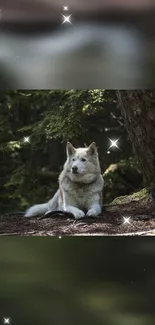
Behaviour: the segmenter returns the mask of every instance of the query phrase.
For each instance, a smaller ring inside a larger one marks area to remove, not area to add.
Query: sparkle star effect
[[[130,217],[126,218],[128,217],[123,217],[124,221],[123,224],[131,224],[129,220],[130,220]]]
[[[115,147],[119,149],[118,145],[117,144],[119,139],[115,140],[113,140],[109,138],[109,139],[111,143],[110,147],[109,148],[109,149],[113,147]]]
[[[3,324],[10,324],[10,318],[3,318]]]
[[[63,10],[65,11],[68,11],[68,6],[63,6]]]
[[[62,15],[64,19],[64,22],[63,20],[62,24],[67,23],[68,23],[72,24],[70,20],[70,17],[73,15],[65,16],[62,14]]]
[[[61,239],[63,237],[60,236],[57,238]]]
[[[24,142],[28,142],[29,144],[30,140],[30,137],[24,137]]]

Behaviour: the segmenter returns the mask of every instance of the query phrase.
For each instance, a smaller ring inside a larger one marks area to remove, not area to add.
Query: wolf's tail
[[[47,203],[36,205],[29,208],[26,212],[24,216],[26,217],[30,217],[42,215],[46,213],[48,211],[54,211],[58,210],[59,193],[59,190],[57,190],[57,191],[52,199]]]
[[[29,208],[26,212],[24,216],[27,217],[38,216],[44,214],[48,211],[48,203],[43,204],[35,205]]]

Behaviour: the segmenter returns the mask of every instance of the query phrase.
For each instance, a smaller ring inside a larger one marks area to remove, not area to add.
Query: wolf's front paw
[[[80,219],[84,217],[85,217],[85,213],[81,210],[77,208],[73,207],[70,212],[73,214],[75,219]]]
[[[98,210],[97,212],[94,208],[90,208],[92,209],[88,210],[87,214],[85,215],[91,217],[95,217],[99,215]]]

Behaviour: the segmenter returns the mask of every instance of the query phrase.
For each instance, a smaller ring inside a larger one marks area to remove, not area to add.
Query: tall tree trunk
[[[144,184],[149,187],[155,187],[155,91],[143,90],[132,90],[134,91],[126,90],[116,90],[119,105],[122,113],[127,131],[133,146],[134,151],[139,163],[140,168],[143,174],[144,180]]]

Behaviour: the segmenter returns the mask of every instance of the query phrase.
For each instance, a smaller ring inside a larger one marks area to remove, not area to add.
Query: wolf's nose
[[[77,166],[73,166],[72,168],[72,172],[75,173],[77,173],[78,169]]]

